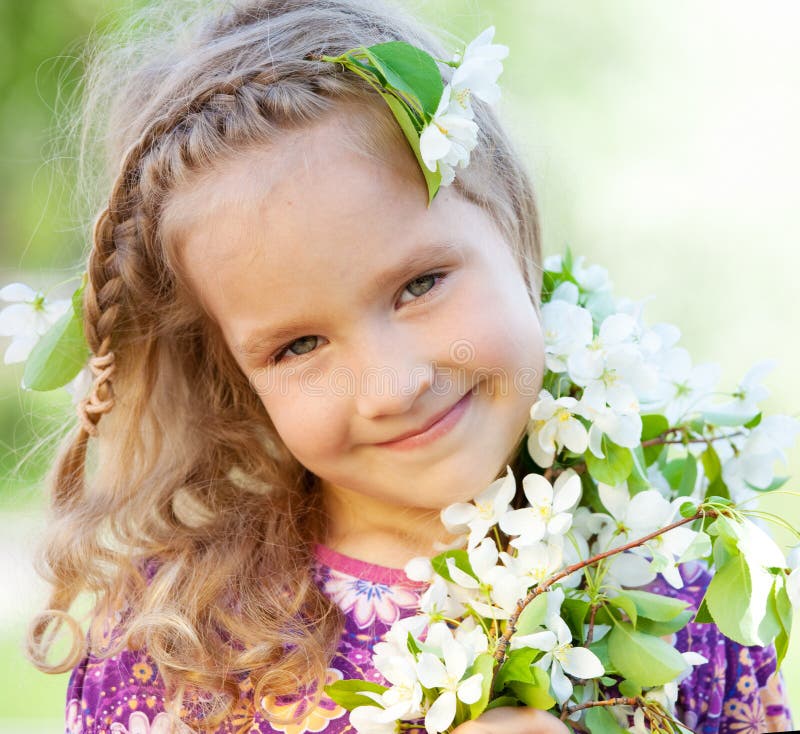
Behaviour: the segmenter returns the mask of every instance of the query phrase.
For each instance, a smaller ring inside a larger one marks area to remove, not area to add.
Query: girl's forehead
[[[183,266],[193,287],[212,314],[237,317],[249,312],[263,311],[288,297],[302,309],[356,289],[367,292],[368,282],[413,251],[425,250],[427,243],[451,241],[464,250],[479,243],[482,230],[485,234],[490,218],[451,189],[441,189],[429,208],[424,180],[412,153],[390,165],[343,142],[337,128],[332,124],[295,139],[291,148],[254,150],[232,160],[204,179],[185,205],[191,207],[179,246]]]

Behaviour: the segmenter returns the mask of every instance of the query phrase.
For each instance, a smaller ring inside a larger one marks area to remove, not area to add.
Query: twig
[[[595,603],[591,605],[589,625],[585,646],[588,647],[591,645],[593,639],[595,620],[596,614],[599,608],[604,605]]]
[[[634,697],[616,697],[616,698],[587,702],[582,704],[566,707],[562,710],[561,717],[562,722],[570,715],[578,711],[590,708],[604,706],[627,705],[636,705],[640,702]]]
[[[575,572],[613,555],[635,548],[673,529],[690,523],[705,516],[716,517],[718,513],[714,510],[706,509],[701,507],[693,515],[674,522],[643,537],[620,546],[603,552],[586,560],[575,563],[550,577],[528,592],[525,598],[518,602],[514,612],[508,620],[504,634],[498,641],[494,653],[494,657],[498,664],[502,663],[505,658],[505,653],[510,640],[516,630],[516,624],[522,612],[529,603],[539,595],[545,592],[554,584]],[[495,676],[499,669],[499,665],[495,667]]]

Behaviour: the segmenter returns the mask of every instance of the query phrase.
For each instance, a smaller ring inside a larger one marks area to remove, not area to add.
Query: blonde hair
[[[157,664],[176,713],[189,690],[209,693],[203,719],[209,726],[236,706],[242,675],[250,675],[258,702],[262,696],[296,693],[298,685],[322,680],[341,631],[341,613],[312,581],[313,545],[325,537],[318,482],[285,448],[259,398],[226,347],[216,324],[204,313],[160,227],[170,193],[192,176],[213,170],[223,158],[254,146],[273,145],[349,102],[368,112],[355,118],[356,131],[373,155],[384,156],[386,138],[408,147],[386,105],[365,81],[333,64],[311,60],[312,55],[337,55],[354,47],[403,39],[442,59],[449,56],[439,40],[401,10],[374,0],[254,0],[221,4],[171,0],[135,17],[130,26],[90,49],[83,92],[82,159],[88,170],[99,161],[104,203],[94,223],[84,299],[84,325],[96,377],[92,393],[81,406],[81,421],[64,442],[50,475],[52,519],[39,570],[53,587],[47,609],[30,623],[29,656],[42,671],[61,672],[73,667],[86,652],[80,627],[72,611],[80,593],[91,594],[95,620],[122,608],[112,645],[104,647],[91,627],[88,643],[97,654],[110,655],[125,647],[144,647]],[[538,310],[540,247],[539,219],[529,176],[491,109],[474,100],[481,136],[467,169],[459,169],[454,188],[490,213],[511,246]],[[72,649],[62,662],[47,663],[54,631],[65,625],[74,635]]]

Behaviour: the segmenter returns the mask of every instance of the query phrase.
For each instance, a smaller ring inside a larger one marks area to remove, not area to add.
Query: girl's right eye
[[[299,354],[291,349],[294,345],[303,344],[307,346],[311,340],[318,340],[320,337],[313,335],[307,335],[288,343],[282,347],[267,360],[271,364],[276,364],[284,360],[287,353],[292,356],[289,358],[300,357],[313,351],[314,342],[310,342],[312,346],[305,351],[301,351]],[[431,287],[427,288],[424,293],[416,296],[411,302],[427,300],[425,297],[437,290],[442,280],[446,278],[447,274],[443,272],[434,272],[419,276],[407,282],[403,290],[405,291],[410,286],[421,283],[431,283]]]
[[[292,346],[313,340],[318,339],[318,337],[309,335],[311,336],[305,336],[291,342],[280,349],[270,357],[269,361],[272,363],[276,363],[282,361],[285,353],[289,351]],[[292,352],[293,356],[301,356],[310,352],[311,348],[307,351],[299,354]]]

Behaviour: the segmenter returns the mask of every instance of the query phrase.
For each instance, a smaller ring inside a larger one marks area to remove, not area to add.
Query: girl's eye
[[[436,272],[418,277],[406,284],[404,291],[407,289],[415,295],[414,301],[420,301],[425,299],[425,297],[436,290],[441,281],[446,277],[446,273]]]
[[[431,294],[436,291],[438,286],[447,274],[439,271],[421,276],[407,283],[404,287],[404,291],[409,290],[415,297],[412,302],[424,301]],[[311,352],[319,339],[316,335],[307,335],[291,342],[281,348],[269,358],[269,362],[274,364],[285,360],[287,354],[290,358],[302,356]],[[299,353],[295,348],[297,344],[300,349]]]
[[[313,339],[317,341],[318,337],[309,335],[300,338],[291,342],[280,349],[270,358],[270,362],[275,363],[283,361],[285,352],[295,356],[301,356],[310,352],[314,345]],[[301,352],[290,351],[295,345],[300,345]],[[309,348],[309,342],[311,345]]]

